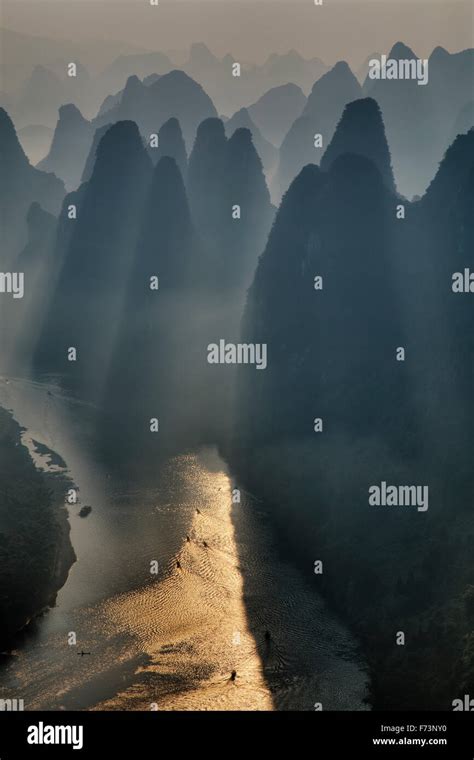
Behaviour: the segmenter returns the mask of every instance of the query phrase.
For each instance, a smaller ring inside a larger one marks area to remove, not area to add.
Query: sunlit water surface
[[[79,490],[80,504],[69,507],[71,538],[77,558],[53,608],[36,621],[21,639],[15,652],[0,668],[0,695],[25,698],[25,709],[228,710],[312,709],[320,701],[325,709],[366,709],[367,675],[351,636],[326,608],[318,594],[290,563],[280,559],[265,508],[244,492],[241,503],[232,504],[232,482],[225,464],[213,448],[171,458],[160,471],[156,487],[120,484],[99,465],[92,446],[94,409],[66,395],[55,385],[10,378],[0,378],[0,405],[13,410],[16,420],[27,429],[23,437],[39,467],[55,469],[59,464],[34,449],[36,440],[61,456]],[[86,519],[78,516],[80,505],[92,505],[92,512]],[[68,633],[75,632],[78,646],[68,645]],[[159,575],[149,572],[157,560]],[[265,630],[271,631],[271,641],[265,641]]]

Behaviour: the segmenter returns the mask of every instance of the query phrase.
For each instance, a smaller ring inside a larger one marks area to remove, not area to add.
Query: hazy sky
[[[343,58],[357,66],[371,52],[385,52],[399,39],[407,43],[420,55],[426,55],[439,43],[451,51],[473,46],[473,13],[471,0],[363,0],[324,0],[323,7],[315,7],[314,0],[202,0],[160,0],[159,7],[150,7],[150,0],[2,0],[2,26],[29,34],[72,40],[78,42],[93,38],[120,40],[132,45],[154,50],[187,49],[192,42],[203,41],[219,56],[231,51],[238,60],[261,61],[271,53],[296,49],[306,57],[319,56],[329,64]]]

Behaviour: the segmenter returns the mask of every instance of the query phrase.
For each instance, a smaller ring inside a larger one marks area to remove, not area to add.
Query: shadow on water
[[[241,490],[241,502],[233,505],[232,516],[239,553],[248,623],[262,663],[262,670],[276,710],[367,710],[368,677],[364,662],[358,651],[357,644],[346,629],[328,610],[321,597],[299,570],[291,559],[285,556],[272,523],[271,509],[249,493]]]

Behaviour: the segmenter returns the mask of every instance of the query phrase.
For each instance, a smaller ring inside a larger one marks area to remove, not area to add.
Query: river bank
[[[70,532],[67,511],[64,505],[66,492],[71,485],[63,471],[47,472],[38,470],[30,452],[22,440],[22,429],[10,413],[0,407],[0,479],[1,487],[0,510],[0,607],[0,646],[3,651],[14,645],[15,636],[32,620],[54,605],[58,591],[65,583],[70,569],[76,558],[70,540]],[[49,457],[50,451],[37,452],[37,461]]]

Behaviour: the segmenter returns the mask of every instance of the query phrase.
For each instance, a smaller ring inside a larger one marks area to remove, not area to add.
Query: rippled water
[[[314,709],[314,702],[322,702],[324,709],[365,709],[366,674],[349,633],[330,615],[322,601],[294,567],[279,558],[266,509],[245,493],[240,504],[232,504],[231,491],[233,484],[224,462],[213,449],[172,458],[159,470],[156,487],[120,484],[95,461],[93,450],[94,409],[63,394],[57,387],[12,378],[0,380],[0,405],[13,409],[16,419],[27,428],[24,440],[33,453],[36,440],[61,455],[80,491],[81,503],[94,507],[86,519],[78,517],[79,506],[69,507],[72,541],[77,557],[55,606],[31,627],[11,658],[0,668],[0,694],[24,698],[26,709],[162,709],[197,710],[228,709]],[[68,646],[67,634],[76,631],[78,647]],[[159,561],[159,576],[149,574],[152,560]],[[37,465],[47,468],[49,460],[36,452]],[[271,631],[271,641],[265,641],[265,630]],[[232,670],[238,671],[234,682],[229,678]]]

